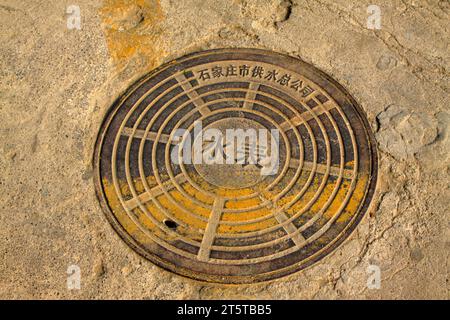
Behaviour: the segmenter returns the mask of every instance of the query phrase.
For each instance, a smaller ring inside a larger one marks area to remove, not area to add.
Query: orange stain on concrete
[[[159,58],[165,54],[159,41],[163,33],[161,26],[164,16],[160,4],[158,0],[105,0],[99,12],[110,55],[116,67],[120,69],[124,67],[133,59],[139,58],[145,60],[145,64],[150,69],[155,68],[159,63]]]

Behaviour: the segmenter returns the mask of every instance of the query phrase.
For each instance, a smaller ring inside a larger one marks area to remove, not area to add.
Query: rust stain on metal
[[[192,54],[162,66],[141,79],[114,103],[99,132],[94,158],[96,168],[96,189],[105,214],[117,232],[136,251],[154,263],[175,273],[199,280],[224,283],[250,283],[275,279],[298,271],[316,262],[337,248],[353,231],[367,210],[374,192],[377,172],[377,155],[370,128],[358,105],[343,88],[329,77],[301,60],[272,52],[253,49],[219,49]],[[175,139],[175,131],[181,128],[193,133],[193,123],[201,119],[205,127],[221,131],[238,128],[275,129],[280,131],[279,151],[280,167],[276,174],[262,177],[254,165],[244,166],[237,164],[196,164],[174,163],[169,155],[180,141]]]

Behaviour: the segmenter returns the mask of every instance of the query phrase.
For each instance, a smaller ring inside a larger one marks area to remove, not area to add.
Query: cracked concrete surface
[[[448,126],[450,121],[449,96],[449,26],[450,2],[443,0],[378,0],[382,15],[382,30],[367,30],[367,6],[374,1],[332,0],[176,0],[34,1],[0,0],[1,33],[0,60],[0,169],[0,226],[0,298],[69,298],[219,299],[242,298],[304,299],[335,298],[389,299],[450,298],[449,269],[450,235],[449,206],[450,142]],[[379,146],[379,180],[376,203],[349,239],[336,251],[311,268],[277,281],[253,285],[225,286],[195,282],[159,269],[140,257],[124,244],[105,219],[96,199],[92,179],[91,157],[96,134],[105,113],[113,100],[137,78],[162,63],[190,52],[219,47],[252,47],[270,49],[299,57],[326,72],[347,88],[366,112]],[[81,30],[67,30],[65,9],[72,4],[80,6],[82,21]],[[81,290],[66,290],[67,269],[72,263],[81,267]],[[367,267],[372,264],[381,267],[381,289],[367,289]]]

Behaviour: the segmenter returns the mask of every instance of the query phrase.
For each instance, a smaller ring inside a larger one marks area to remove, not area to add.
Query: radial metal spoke
[[[257,92],[255,91],[258,91],[260,85],[257,83],[251,82],[247,91],[246,94],[245,100],[243,105],[243,109],[245,109],[249,110],[253,108],[253,102],[250,101],[256,99]]]
[[[155,141],[157,137],[157,133],[155,132],[148,132],[146,136],[145,134],[145,130],[137,129],[135,130],[133,135],[133,128],[125,127],[121,133],[121,135],[126,136],[133,136],[133,138],[136,138],[143,139],[145,135],[145,140]],[[163,143],[167,143],[169,141],[170,135],[166,134],[160,134],[158,141],[159,142]],[[171,140],[170,144],[177,144],[178,140],[176,136]]]
[[[336,106],[333,102],[329,101],[328,101],[324,103],[311,109],[311,111],[307,111],[302,113],[298,116],[294,116],[294,117],[290,119],[290,122],[286,121],[280,124],[280,127],[285,131],[292,129],[297,126],[302,124],[303,123],[311,120],[314,119],[314,115],[318,117],[327,111],[328,111],[336,107]]]
[[[161,195],[164,194],[163,187],[161,186],[157,186],[151,189],[150,188],[150,192],[145,192],[141,194],[136,198],[131,199],[125,202],[126,207],[131,210],[139,206],[140,203],[146,203],[152,199]],[[182,183],[186,182],[186,178],[184,174],[180,174],[175,177],[176,182],[178,183]],[[165,189],[170,190],[174,188],[174,186],[171,180],[170,180],[163,183]]]
[[[183,89],[186,93],[186,94],[190,99],[197,109],[202,115],[207,115],[211,113],[211,111],[208,107],[204,105],[204,101],[193,88],[191,84],[184,75],[180,75],[176,77],[176,79],[180,84]]]
[[[219,224],[222,215],[225,201],[221,198],[216,198],[214,202],[212,211],[202,240],[200,248],[198,252],[198,260],[203,261],[208,261],[210,256],[210,252],[217,232],[217,228]]]
[[[305,243],[305,239],[301,233],[297,231],[297,234],[293,235],[291,239],[297,246],[301,245]],[[289,219],[285,212],[284,211],[280,211],[274,214],[277,221],[281,224],[285,222],[285,221]],[[283,226],[283,227],[287,234],[292,234],[296,232],[297,230],[296,226],[291,222],[287,224]]]

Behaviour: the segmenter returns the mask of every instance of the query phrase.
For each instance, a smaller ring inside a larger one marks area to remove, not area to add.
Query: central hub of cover
[[[262,160],[270,150],[269,146],[274,142],[270,132],[261,124],[254,120],[241,117],[242,118],[228,118],[216,121],[211,124],[204,130],[202,135],[197,135],[193,147],[192,154],[196,151],[194,146],[198,146],[202,143],[203,149],[202,155],[211,159],[209,164],[207,160],[195,165],[194,166],[200,176],[213,185],[223,188],[235,189],[252,187],[261,182],[266,176],[262,169],[264,164]],[[273,155],[275,161],[280,161],[281,159],[276,159],[277,154]],[[216,130],[221,133],[218,135],[212,130]],[[259,142],[265,139],[264,143]],[[218,140],[216,136],[221,137]]]

